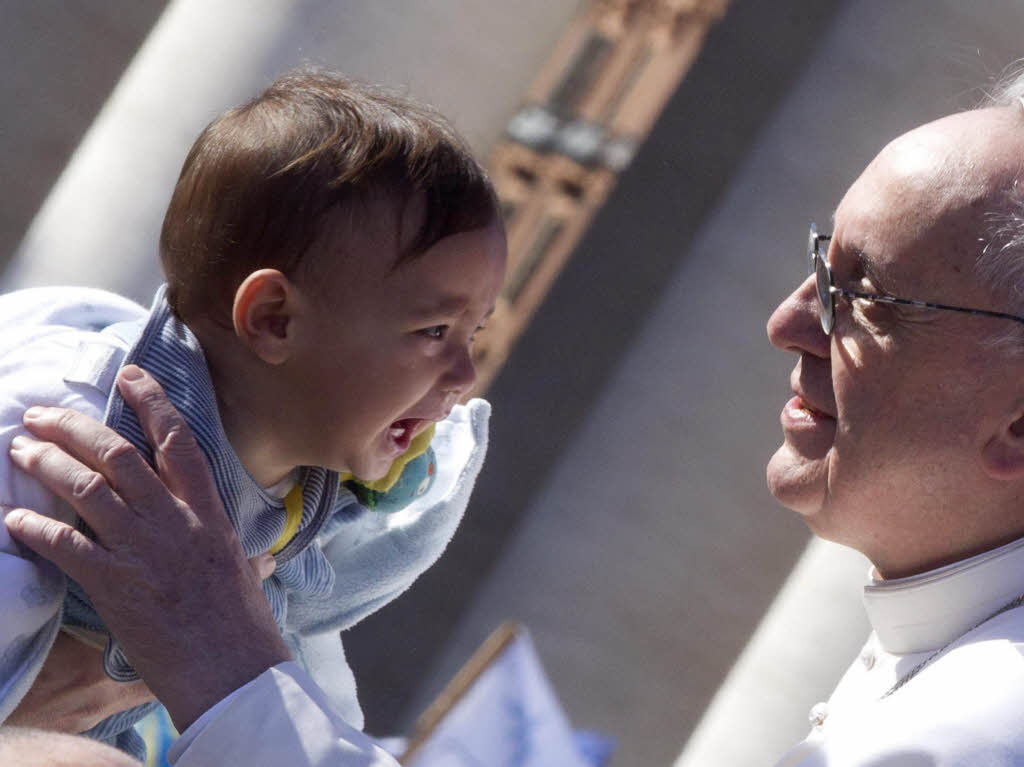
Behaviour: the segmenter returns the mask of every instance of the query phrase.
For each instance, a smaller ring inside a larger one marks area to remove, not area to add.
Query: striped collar
[[[122,364],[138,364],[156,378],[173,404],[185,418],[206,457],[224,506],[248,558],[270,550],[283,532],[286,520],[284,500],[267,492],[244,468],[228,441],[218,413],[213,385],[201,346],[192,331],[173,314],[165,298],[166,285],[158,290],[148,318],[110,329],[131,345]],[[300,471],[303,505],[297,533],[276,556],[278,565],[273,575],[264,582],[264,589],[280,628],[285,629],[289,593],[313,598],[330,596],[334,585],[334,571],[318,545],[313,545],[319,530],[332,518],[353,519],[363,512],[351,492],[341,486],[336,472],[319,467],[303,467]],[[114,385],[109,396],[105,422],[125,437],[152,463],[154,458],[138,419]],[[105,653],[105,662],[115,678],[134,678],[134,673],[118,646]],[[93,620],[87,600],[73,622],[88,626]]]

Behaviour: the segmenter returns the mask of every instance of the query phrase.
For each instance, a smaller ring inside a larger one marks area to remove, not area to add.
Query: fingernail
[[[10,446],[10,450],[12,453],[20,451],[28,447],[29,440],[21,435],[17,435],[11,441]]]
[[[128,365],[121,369],[120,375],[121,379],[129,382],[141,379],[143,375],[143,371],[137,365]]]
[[[277,562],[273,555],[266,554],[264,559],[260,564],[260,571],[263,579],[269,578],[275,572],[276,568]]]
[[[23,420],[29,421],[41,418],[45,410],[41,407],[37,406],[33,406],[26,410],[23,416]]]
[[[16,508],[8,511],[4,517],[4,521],[8,526],[17,527],[25,516],[24,510]]]
[[[273,555],[267,553],[259,555],[256,559],[256,570],[261,580],[265,580],[273,574],[276,568],[276,560]]]

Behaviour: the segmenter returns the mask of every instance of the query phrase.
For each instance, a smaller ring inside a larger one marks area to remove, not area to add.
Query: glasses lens
[[[831,289],[831,276],[828,264],[823,257],[815,253],[813,257],[817,292],[821,308],[821,325],[824,332],[830,334],[833,326],[834,318],[834,304]]]
[[[817,249],[817,245],[818,235],[815,224],[811,223],[810,228],[807,251],[808,255],[808,274],[814,273],[815,269],[815,256]]]

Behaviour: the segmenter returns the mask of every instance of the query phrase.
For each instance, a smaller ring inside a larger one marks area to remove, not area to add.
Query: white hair
[[[989,287],[993,294],[1007,300],[1009,305],[998,309],[1007,313],[1024,314],[1024,178],[1018,177],[998,198],[997,207],[985,215],[986,225],[979,238],[983,244],[977,263],[977,274],[983,285]],[[982,107],[1016,107],[1024,110],[1024,60],[1020,60],[1009,67],[986,94]],[[1024,357],[1024,325],[1007,321],[1001,324],[1016,326],[1001,328],[987,341],[987,345]]]

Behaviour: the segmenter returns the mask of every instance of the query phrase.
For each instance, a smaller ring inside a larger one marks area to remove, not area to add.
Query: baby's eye
[[[449,326],[445,325],[435,325],[418,331],[420,334],[425,336],[434,340],[443,340],[448,332]]]

